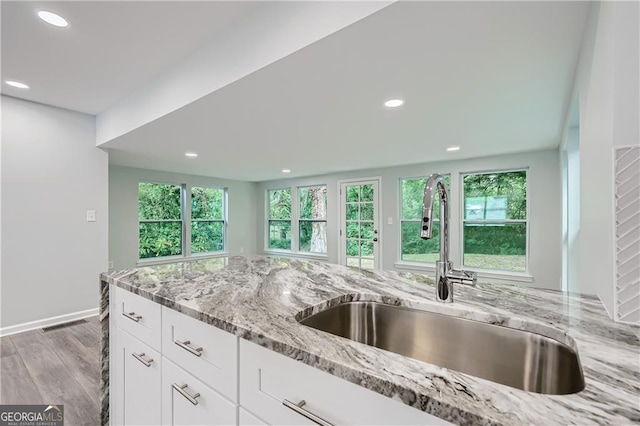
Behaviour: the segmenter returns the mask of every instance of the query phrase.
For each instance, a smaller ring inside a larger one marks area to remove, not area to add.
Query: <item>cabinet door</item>
[[[162,362],[163,375],[162,380],[162,425],[237,425],[237,409],[236,405],[176,365],[164,356]]]
[[[112,387],[111,403],[114,403],[112,425],[159,425],[161,420],[161,395],[160,391],[161,379],[161,359],[160,354],[124,331],[116,327],[114,331],[114,340],[111,353],[114,371],[114,383]]]

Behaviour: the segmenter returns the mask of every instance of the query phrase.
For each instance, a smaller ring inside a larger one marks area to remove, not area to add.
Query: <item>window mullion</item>
[[[528,219],[464,219],[462,220],[464,223],[479,224],[492,224],[513,223],[528,223]]]
[[[186,184],[181,184],[182,191],[181,204],[181,215],[183,222],[183,254],[186,258],[191,256],[191,233],[192,229],[191,218],[192,215],[191,210],[191,186]]]
[[[299,195],[299,191],[297,187],[291,187],[291,218],[290,216],[291,223],[291,252],[299,252],[299,230],[300,216],[299,202],[300,204]]]
[[[225,188],[222,195],[222,200],[223,206],[222,204],[223,226],[222,224],[223,232],[223,246],[222,251],[228,251],[228,241],[227,237],[228,229],[228,190]]]

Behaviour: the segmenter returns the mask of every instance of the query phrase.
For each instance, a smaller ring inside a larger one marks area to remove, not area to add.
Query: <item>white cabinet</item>
[[[117,327],[121,328],[156,350],[160,351],[161,333],[161,305],[118,287],[112,286],[111,289],[115,289],[115,297],[114,312],[111,312],[111,317]]]
[[[111,364],[114,371],[111,392],[112,415],[111,424],[116,425],[159,425],[161,418],[160,390],[161,380],[161,354],[124,331],[115,327],[111,337]]]
[[[238,414],[238,424],[244,426],[268,426],[268,424],[257,418],[252,414],[245,410],[244,408],[240,407]]]
[[[163,356],[162,371],[162,425],[237,425],[237,406],[179,367]]]
[[[237,337],[231,334],[166,307],[162,307],[162,354],[196,377],[205,379],[210,386],[232,401],[237,402],[237,368],[238,356]]]
[[[315,417],[335,425],[349,424],[358,425],[389,425],[393,424],[448,425],[449,423],[411,407],[301,363],[245,340],[240,340],[240,405],[258,418],[271,425],[290,425],[315,424],[310,418]]]
[[[112,286],[111,317],[110,363],[111,369],[110,407],[112,425],[140,426],[145,425],[237,425],[237,381],[238,370],[237,337],[120,288]]]
[[[122,289],[112,286],[110,337],[110,416],[112,425],[311,425],[315,423],[383,425],[397,424],[448,425],[445,421],[262,347]]]

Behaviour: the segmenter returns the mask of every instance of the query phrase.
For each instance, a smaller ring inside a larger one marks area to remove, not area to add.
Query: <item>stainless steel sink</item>
[[[568,346],[555,340],[538,334],[451,316],[373,302],[346,302],[300,320],[300,324],[429,363],[523,390],[547,394],[568,394],[584,390],[584,380],[577,352]]]

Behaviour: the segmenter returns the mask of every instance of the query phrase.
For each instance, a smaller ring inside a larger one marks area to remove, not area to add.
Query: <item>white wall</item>
[[[266,190],[291,186],[326,184],[328,201],[327,212],[328,262],[338,263],[338,241],[339,181],[345,179],[380,177],[382,202],[380,240],[382,247],[380,269],[396,269],[399,253],[400,207],[399,180],[406,177],[427,176],[433,172],[450,173],[452,186],[459,185],[459,173],[488,170],[503,170],[528,167],[528,177],[530,216],[530,256],[529,271],[533,278],[532,286],[556,289],[561,289],[561,222],[562,218],[561,197],[561,179],[558,150],[547,150],[528,153],[396,167],[363,170],[297,179],[287,179],[258,183],[258,219],[257,250],[262,253],[265,247],[265,209]],[[452,197],[450,206],[451,230],[451,257],[456,267],[461,265],[461,253],[459,239],[460,201],[459,197]],[[392,217],[393,225],[387,225],[388,217]]]
[[[580,220],[578,284],[576,290],[580,292],[598,294],[609,313],[613,314],[614,272],[614,201],[613,146],[639,145],[639,61],[639,2],[601,2],[592,4],[582,44],[573,92],[573,99],[578,99],[580,114]]]
[[[208,177],[180,174],[152,170],[115,166],[109,166],[109,256],[115,270],[135,267],[138,257],[138,182],[143,181],[183,184],[191,186],[215,186],[228,188],[228,220],[227,236],[228,252],[232,255],[240,254],[241,250],[246,254],[252,254],[256,252],[255,238],[256,232],[256,190],[257,184],[253,183]]]
[[[107,179],[108,155],[95,146],[95,117],[8,97],[2,95],[2,166],[1,170],[2,200],[2,275],[0,327],[6,332],[7,327],[97,308],[99,303],[99,273],[107,269],[107,214],[108,184]],[[97,222],[86,222],[86,210],[96,210]]]

